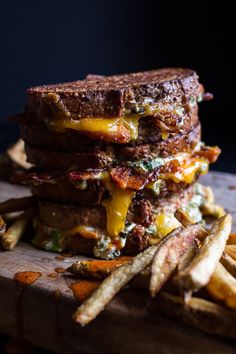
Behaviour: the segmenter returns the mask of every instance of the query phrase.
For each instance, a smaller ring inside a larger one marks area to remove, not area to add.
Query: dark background
[[[40,84],[80,79],[89,73],[110,74],[146,70],[166,66],[181,66],[195,68],[207,90],[214,93],[215,101],[200,104],[200,113],[203,129],[203,139],[209,144],[217,144],[222,147],[223,153],[217,164],[213,168],[227,171],[236,172],[234,167],[236,140],[234,126],[235,85],[234,81],[235,41],[234,11],[226,1],[219,5],[214,2],[141,1],[108,1],[50,0],[30,1],[23,0],[19,1],[1,1],[0,10],[0,77],[1,81],[0,90],[1,105],[0,110],[0,149],[2,150],[17,138],[18,134],[17,126],[4,120],[4,117],[23,110],[25,97],[24,92],[27,87]]]

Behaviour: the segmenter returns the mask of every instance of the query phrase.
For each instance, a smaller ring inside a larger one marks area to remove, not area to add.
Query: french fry
[[[220,261],[223,265],[229,272],[230,274],[236,278],[236,261],[232,258],[225,252],[224,252],[222,256]]]
[[[178,273],[184,270],[190,263],[199,251],[199,248],[197,242],[195,241],[194,243],[190,245],[190,246],[186,251],[180,260],[180,261],[177,267],[177,273]]]
[[[84,326],[93,320],[99,314],[115,295],[118,292],[135,276],[148,266],[151,262],[155,253],[157,248],[157,244],[149,247],[144,252],[140,253],[130,261],[122,265],[113,271],[108,277],[104,279],[100,286],[94,292],[76,311],[73,316],[74,320]]]
[[[131,257],[121,257],[120,259],[108,260],[109,261],[103,260],[91,260],[79,261],[72,264],[67,270],[73,274],[82,278],[104,279],[107,276],[118,267],[125,263],[127,263],[130,259],[131,261]]]
[[[2,237],[5,233],[6,229],[6,225],[4,220],[3,219],[1,215],[0,216],[0,237]]]
[[[161,292],[158,297],[157,301],[152,306],[158,306],[158,309],[170,316],[178,319],[182,322],[186,324],[207,332],[216,334],[227,337],[236,339],[236,316],[235,312],[220,305],[204,299],[196,297],[192,297],[188,304],[185,303],[182,297],[170,294],[171,293]]]
[[[185,227],[187,227],[196,223],[181,209],[177,209],[177,211],[175,213],[175,218]],[[203,228],[205,227],[201,226],[201,232],[199,232],[198,237],[201,241],[205,239],[205,238],[208,234],[208,232]]]
[[[200,289],[208,284],[213,273],[224,251],[225,246],[231,230],[232,222],[232,218],[230,214],[227,214],[214,222],[211,229],[209,234],[203,242],[198,254],[196,256],[186,269],[181,272],[177,275],[176,280],[180,288],[189,294]]]
[[[210,203],[210,204],[214,204],[215,199],[214,194],[211,187],[209,186],[204,186],[204,193],[206,201]]]
[[[25,209],[29,207],[35,203],[35,198],[31,196],[27,197],[25,197],[14,199],[10,199],[0,203],[0,214],[8,213],[25,210]]]
[[[227,245],[225,249],[225,251],[229,256],[235,260],[236,260],[236,245]]]
[[[35,213],[35,209],[34,208],[30,208],[25,211],[17,220],[5,233],[2,237],[1,239],[2,243],[2,246],[7,250],[12,250],[16,245],[25,232],[25,231],[27,227],[31,221]]]
[[[230,245],[236,245],[236,233],[231,233],[228,239],[227,244]]]
[[[181,258],[189,247],[193,244],[199,232],[201,232],[201,227],[198,225],[192,225],[187,228],[180,227],[176,229],[168,235],[161,240],[158,246],[155,254],[153,260],[151,268],[151,276],[149,289],[152,297],[156,297],[155,296],[169,278],[174,270],[178,264]]]
[[[225,215],[226,213],[223,207],[219,205],[215,204],[212,204],[207,201],[203,203],[200,208],[201,211],[204,216],[210,216],[218,219],[219,218]]]
[[[223,302],[229,307],[233,309],[236,309],[236,279],[226,270],[222,264],[218,263],[216,268],[210,279],[209,283],[207,285],[207,289],[210,295],[217,300],[219,300]]]
[[[18,140],[18,141],[7,150],[7,154],[10,158],[13,161],[22,168],[27,169],[32,168],[30,167],[34,166],[26,161],[26,156],[24,148],[24,141],[21,139]]]

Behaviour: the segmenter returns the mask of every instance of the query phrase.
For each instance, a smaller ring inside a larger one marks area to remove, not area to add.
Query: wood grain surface
[[[77,304],[71,289],[71,284],[78,281],[63,271],[75,261],[84,257],[60,257],[56,254],[38,250],[25,242],[21,242],[14,251],[8,252],[0,251],[0,332],[13,336],[20,336],[32,343],[56,353],[72,354],[77,353],[115,353],[157,353],[170,354],[191,353],[195,354],[206,353],[220,354],[225,353],[235,353],[236,344],[233,340],[222,338],[193,329],[163,315],[159,312],[157,299],[154,307],[150,302],[150,299],[144,291],[131,289],[124,290],[116,296],[101,315],[92,323],[83,329],[72,321],[72,314],[76,308]],[[202,177],[202,183],[213,187],[217,201],[233,214],[234,219],[236,222],[236,176],[224,173],[214,172]],[[22,187],[12,186],[4,182],[0,182],[0,200],[28,194],[28,190]],[[24,271],[31,272],[37,272],[36,279],[32,284],[21,288],[14,279],[17,273]],[[233,230],[236,231],[236,223]]]

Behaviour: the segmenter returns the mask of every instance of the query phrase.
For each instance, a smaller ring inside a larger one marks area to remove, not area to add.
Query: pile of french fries
[[[9,250],[13,250],[14,248],[25,233],[27,228],[32,222],[34,216],[36,212],[36,205],[34,197],[29,196],[16,199],[10,199],[4,202],[0,203],[0,244],[4,249]]]
[[[91,261],[84,261],[83,267],[79,261],[75,263],[67,270],[78,277],[84,277],[86,267],[86,277],[103,279],[100,285],[78,308],[73,317],[76,322],[83,326],[91,322],[123,287],[127,285],[148,289],[152,298],[158,296],[154,301],[160,309],[173,316],[181,317],[184,322],[194,325],[211,332],[236,338],[236,331],[232,336],[232,329],[236,330],[236,235],[231,234],[232,218],[230,214],[225,214],[222,207],[213,205],[208,209],[207,214],[218,218],[212,224],[208,231],[202,224],[194,224],[190,217],[185,214],[183,210],[178,209],[175,216],[182,225],[132,259],[116,266],[107,267],[106,272],[100,273],[98,278],[97,272],[92,271]]]
[[[230,214],[226,214],[222,207],[214,204],[212,194],[209,188],[208,202],[204,209],[205,215],[216,217],[209,230],[199,223],[195,224],[183,210],[178,209],[175,216],[182,224],[156,243],[134,257],[123,257],[110,261],[99,261],[91,260],[75,262],[67,271],[82,279],[96,279],[102,281],[98,287],[78,308],[73,317],[76,322],[84,326],[91,322],[105,307],[120,290],[127,285],[135,287],[148,289],[152,298],[158,297],[153,301],[168,314],[180,316],[184,322],[199,323],[201,318],[206,318],[221,321],[220,329],[214,331],[219,334],[228,335],[228,327],[236,329],[236,234],[231,234],[232,218]],[[0,203],[0,245],[7,250],[13,250],[32,221],[37,209],[34,197],[25,197],[18,199],[13,199]],[[211,332],[212,323],[209,323],[207,330]],[[204,327],[204,321],[198,325]],[[99,262],[104,262],[102,268]]]

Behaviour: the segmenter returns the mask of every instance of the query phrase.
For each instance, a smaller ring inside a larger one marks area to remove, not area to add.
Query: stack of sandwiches
[[[34,166],[28,171],[20,174],[15,179],[29,185],[38,202],[39,210],[34,222],[34,235],[31,242],[36,246],[53,251],[67,251],[95,256],[100,258],[111,259],[123,254],[136,254],[157,241],[179,225],[178,221],[174,216],[176,209],[180,207],[198,223],[202,218],[200,210],[205,197],[205,188],[196,182],[200,175],[207,173],[209,164],[216,160],[220,152],[219,148],[205,146],[201,139],[201,128],[198,116],[198,102],[210,99],[212,95],[205,93],[195,72],[188,69],[168,68],[138,73],[110,76],[90,75],[84,80],[67,83],[34,87],[27,90],[27,98],[25,110],[18,119],[28,161]]]

